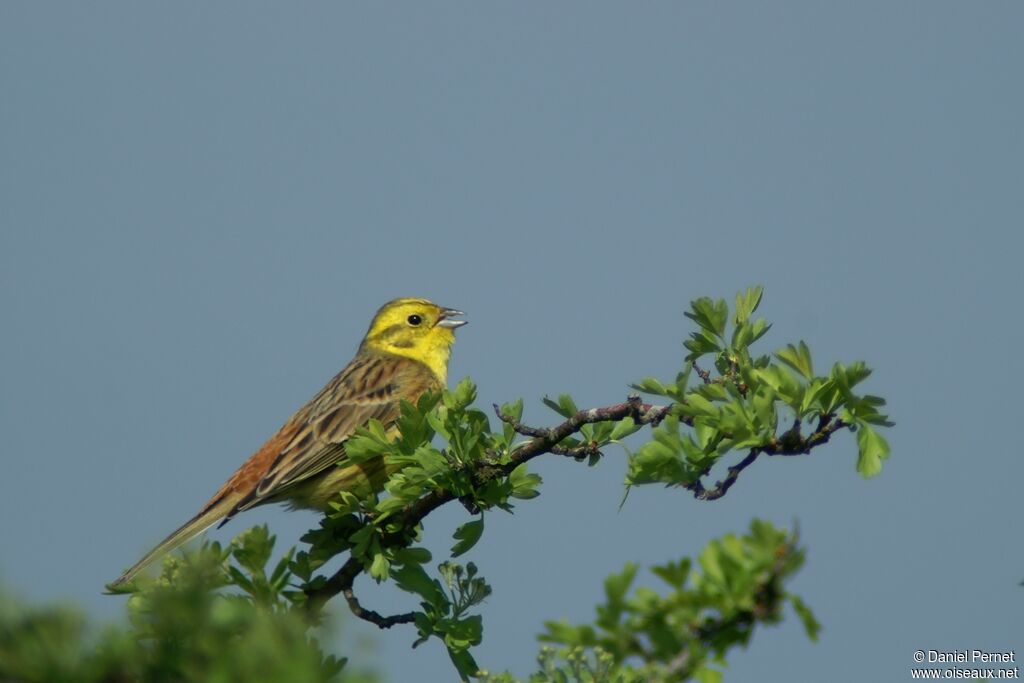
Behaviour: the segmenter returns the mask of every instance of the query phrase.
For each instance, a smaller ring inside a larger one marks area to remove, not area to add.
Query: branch
[[[632,418],[636,424],[657,426],[676,405],[656,405],[642,402],[638,395],[630,395],[625,403],[579,411],[561,423],[549,428],[531,427],[502,413],[498,406],[493,406],[498,418],[511,426],[518,433],[532,438],[513,449],[506,463],[480,462],[472,474],[481,480],[508,475],[518,466],[548,452],[582,459],[598,450],[592,443],[570,448],[559,443],[578,432],[583,425]],[[795,438],[786,438],[793,430],[763,446],[753,448],[741,462],[730,468],[725,479],[708,490],[699,480],[679,485],[691,491],[698,500],[716,500],[724,496],[736,481],[741,473],[761,455],[792,455],[809,453],[811,449],[828,441],[833,432],[849,426],[831,416],[823,416],[815,433],[800,439],[798,427]],[[306,589],[308,611],[315,614],[333,595],[343,594],[353,614],[382,628],[415,621],[413,612],[385,617],[362,606],[353,591],[354,580],[363,570],[361,563],[351,558],[320,586]],[[435,490],[420,498],[395,519],[392,527],[400,530],[381,535],[382,547],[406,546],[410,540],[407,530],[416,528],[432,511],[458,498],[446,490]],[[680,416],[680,422],[693,426],[692,418]]]
[[[727,476],[707,490],[699,478],[690,483],[683,483],[679,485],[691,491],[696,499],[704,501],[716,500],[724,496],[737,480],[740,474],[762,454],[787,456],[805,454],[809,454],[812,449],[829,441],[832,433],[851,426],[840,420],[836,420],[834,415],[829,414],[820,418],[816,431],[804,439],[800,435],[801,421],[795,420],[792,429],[763,447],[753,447],[740,462],[729,468]],[[701,477],[706,476],[711,469],[702,472]]]
[[[626,402],[605,407],[579,411],[564,422],[552,428],[537,428],[528,426],[503,413],[497,404],[492,404],[495,413],[500,420],[511,426],[520,435],[533,437],[535,441],[545,441],[554,444],[572,435],[583,425],[608,421],[617,421],[630,416],[638,424],[643,425],[650,424],[656,426],[666,416],[673,406],[661,406],[642,402],[638,395],[633,394],[628,397]],[[535,442],[527,442],[516,449],[515,454],[519,453],[523,448],[533,446]],[[687,424],[693,423],[688,419],[682,419]]]
[[[658,425],[672,407],[643,403],[637,395],[631,395],[625,403],[581,411],[552,428],[540,429],[525,426],[505,415],[495,406],[499,418],[512,426],[519,433],[533,436],[532,440],[516,447],[510,455],[508,463],[496,466],[490,463],[480,463],[478,471],[484,467],[492,471],[489,476],[507,476],[519,465],[543,454],[554,452],[559,442],[577,432],[583,425],[632,417],[638,424]],[[414,618],[412,612],[386,617],[362,607],[353,591],[354,578],[362,571],[361,563],[351,558],[339,570],[318,587],[306,589],[308,612],[314,615],[332,596],[343,593],[354,615],[386,629],[397,623],[412,623]],[[451,492],[436,489],[405,509],[397,526],[400,530],[411,529],[419,525],[425,517],[439,507],[456,499]],[[403,531],[384,534],[381,538],[382,545],[390,547],[407,544],[409,536]],[[562,448],[562,452],[573,450]]]
[[[724,496],[737,480],[741,472],[753,463],[764,450],[754,447],[743,460],[728,469],[728,474],[724,480],[716,482],[715,486],[710,489],[706,489],[699,478],[690,484],[680,484],[685,488],[693,492],[695,498],[704,501],[716,500]]]
[[[853,426],[841,420],[836,419],[834,414],[822,415],[814,433],[805,438],[801,438],[799,431],[800,423],[796,422],[793,428],[779,439],[775,439],[768,445],[761,450],[768,455],[778,455],[787,456],[805,454],[809,454],[813,448],[827,443],[835,432]]]
[[[354,593],[353,586],[355,579],[363,570],[362,564],[356,558],[350,557],[341,568],[331,578],[328,582],[318,587],[306,590],[307,602],[306,606],[309,614],[318,614],[325,603],[339,592],[343,594],[353,615],[376,625],[382,629],[387,629],[397,624],[414,623],[415,613],[411,612],[385,617],[374,611],[363,607]]]
[[[704,384],[708,384],[712,383],[710,371],[701,369],[697,364],[695,360],[691,364],[696,373],[703,382]]]

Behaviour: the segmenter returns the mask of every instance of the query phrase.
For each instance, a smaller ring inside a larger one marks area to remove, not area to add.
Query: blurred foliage
[[[232,681],[373,683],[377,676],[343,670],[345,662],[324,653],[301,613],[291,608],[285,589],[290,578],[281,563],[269,577],[263,569],[272,552],[274,540],[265,527],[255,527],[238,536],[228,549],[208,543],[194,552],[166,557],[160,577],[138,581],[127,605],[129,628],[114,626],[91,628],[80,612],[68,606],[27,607],[6,596],[0,597],[0,681],[26,683],[161,682],[202,681],[211,683]]]

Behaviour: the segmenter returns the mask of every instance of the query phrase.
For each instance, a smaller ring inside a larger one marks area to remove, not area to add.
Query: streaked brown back
[[[345,459],[344,441],[372,418],[387,425],[399,417],[401,400],[415,403],[426,391],[436,391],[442,388],[440,381],[424,364],[409,358],[364,350],[315,396],[301,408],[258,450],[244,463],[204,507],[204,512],[226,498],[236,498],[237,502],[224,521],[237,512],[264,503],[287,497],[291,488],[306,482]]]

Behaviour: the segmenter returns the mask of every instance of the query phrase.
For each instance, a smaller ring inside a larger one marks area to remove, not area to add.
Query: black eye
[[[422,320],[421,316],[416,314],[408,316],[407,321],[411,326],[417,326],[421,324]]]

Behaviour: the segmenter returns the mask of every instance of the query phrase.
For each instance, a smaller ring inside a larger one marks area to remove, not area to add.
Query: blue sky
[[[537,461],[543,494],[511,515],[489,514],[487,534],[471,556],[496,589],[486,606],[481,665],[528,673],[543,619],[589,620],[604,576],[631,560],[649,565],[696,553],[713,536],[744,530],[753,515],[784,525],[798,519],[810,558],[793,585],[825,625],[818,644],[807,643],[795,619],[756,634],[749,648],[732,656],[727,679],[862,681],[906,677],[914,649],[1015,649],[1024,612],[1024,551],[1016,534],[1023,463],[1010,428],[1019,419],[1022,186],[1022,9],[1018,3],[863,3],[735,3],[436,3],[271,5],[7,3],[0,6],[0,305],[3,316],[0,397],[6,475],[0,478],[0,575],[6,587],[36,599],[73,600],[103,619],[120,614],[119,600],[99,595],[101,586],[192,513],[251,452],[350,358],[375,308],[395,295],[425,296],[469,313],[452,358],[451,377],[473,376],[483,404],[524,397],[528,420],[551,421],[539,397],[570,391],[586,407],[619,402],[640,376],[674,376],[689,327],[681,314],[690,298],[765,285],[764,313],[775,323],[764,350],[804,338],[820,365],[864,358],[876,371],[867,388],[890,399],[892,458],[879,478],[865,482],[854,473],[855,443],[848,435],[809,457],[757,462],[719,502],[701,504],[679,490],[636,489],[620,512],[624,458],[615,451],[595,470],[554,459]],[[379,633],[347,621],[344,648],[370,635],[377,650],[366,655],[395,681],[448,679],[451,667],[436,643],[411,651],[412,630]],[[316,522],[313,515],[265,507],[211,535],[223,541],[249,524],[268,522],[286,545]],[[439,560],[466,511],[454,508],[429,519],[427,539]],[[382,611],[410,608],[401,595],[363,585],[364,600]]]

